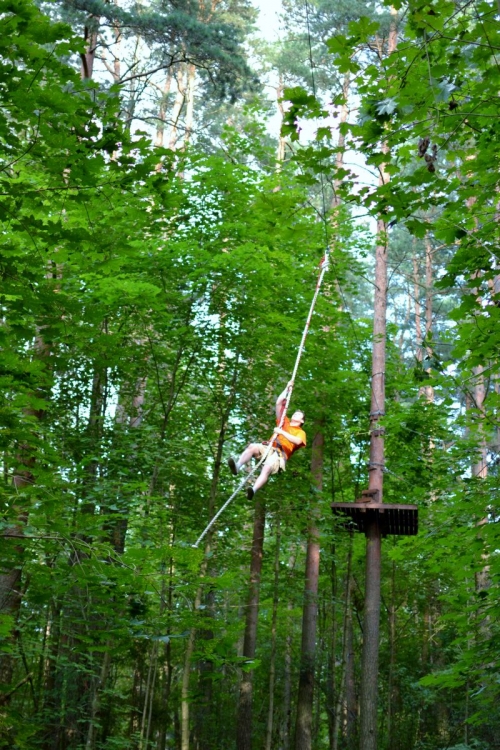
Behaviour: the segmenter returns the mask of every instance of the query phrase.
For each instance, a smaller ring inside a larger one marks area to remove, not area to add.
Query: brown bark
[[[58,746],[61,728],[53,717],[58,715],[60,703],[62,696],[59,681],[58,662],[61,640],[61,604],[57,600],[52,602],[50,614],[48,633],[49,644],[44,666],[44,679],[43,702],[44,714],[50,718],[42,729],[43,734],[42,747],[47,750]]]
[[[367,544],[366,551],[366,579],[363,639],[362,672],[360,702],[361,706],[360,727],[360,750],[376,750],[377,740],[378,655],[379,651],[380,593],[381,537],[378,521],[374,520],[368,526],[366,533]],[[374,337],[372,361],[372,390],[370,419],[371,427],[369,475],[369,490],[378,491],[378,501],[383,502],[384,436],[384,431],[379,424],[380,417],[384,416],[385,396],[385,367],[387,288],[387,259],[386,224],[380,219],[378,223],[379,241],[376,251],[374,320]]]
[[[425,331],[426,353],[429,358],[432,354],[432,349],[429,344],[429,335],[432,331],[433,311],[433,270],[432,247],[431,241],[428,233],[425,238],[425,298],[426,302],[425,311]],[[431,404],[434,400],[434,388],[430,385],[426,385],[423,390],[427,401]],[[429,365],[426,370],[429,374],[431,370]]]
[[[93,750],[95,741],[96,729],[96,724],[100,708],[102,692],[106,685],[111,663],[110,651],[112,642],[108,641],[107,645],[107,649],[102,660],[101,670],[98,678],[94,676],[90,710],[89,723],[86,742],[85,746],[85,750]]]
[[[336,611],[337,589],[337,573],[335,559],[335,546],[332,542],[331,549],[330,582],[331,584],[331,624],[330,641],[328,651],[328,667],[326,691],[327,697],[328,728],[329,738],[329,749],[333,750],[335,741],[335,702],[336,654],[337,634]]]
[[[346,625],[346,653],[345,676],[345,690],[346,696],[345,700],[346,710],[346,746],[349,748],[354,747],[357,733],[357,717],[358,713],[357,698],[355,679],[355,660],[354,639],[353,616],[352,605],[350,605]]]
[[[304,597],[302,624],[302,636],[295,736],[295,750],[311,750],[312,744],[312,730],[314,687],[314,678],[316,643],[316,632],[318,607],[317,602],[320,556],[319,533],[317,522],[319,510],[317,504],[311,510],[307,544]],[[314,484],[319,493],[322,489],[322,479],[324,438],[321,426],[319,424],[313,439],[311,467]]]
[[[251,665],[256,653],[257,630],[263,550],[265,519],[265,506],[259,492],[256,496],[255,506],[254,525],[251,553],[250,572],[250,580],[246,611],[243,656],[247,659],[249,664],[247,670],[243,673],[240,685],[238,709],[236,744],[237,750],[251,750],[252,746],[253,718],[253,669]]]
[[[189,64],[187,68],[186,99],[185,131],[184,136],[183,146],[186,147],[191,139],[193,130],[194,116],[194,105],[196,81],[196,69],[193,64]]]
[[[396,655],[396,613],[395,590],[395,565],[393,561],[392,565],[391,586],[391,599],[389,607],[389,649],[390,653],[389,662],[388,690],[387,717],[387,729],[388,745],[391,750],[395,745],[396,736],[394,731],[395,695],[395,677]]]
[[[131,400],[120,397],[115,414],[115,425],[116,431],[115,435],[119,441],[123,432],[136,430],[140,428],[144,414],[144,407],[147,379],[143,377],[137,379],[133,396]],[[122,496],[118,510],[112,510],[102,503],[101,510],[109,516],[105,527],[107,531],[109,540],[117,554],[121,555],[124,551],[128,522],[128,518],[123,516],[128,513],[128,497]],[[136,465],[137,457],[133,448],[129,454],[128,450],[124,460],[129,470],[133,471],[133,467]],[[113,518],[115,515],[121,516],[117,519]]]
[[[418,262],[415,251],[416,242],[414,240],[413,245],[413,254],[412,258],[413,268],[414,301],[415,315],[416,352],[416,359],[421,362],[423,358],[422,347],[422,343],[423,339],[422,335],[421,316],[420,291]]]
[[[184,657],[184,665],[181,684],[181,750],[189,750],[190,744],[190,680],[192,659],[196,636],[196,629],[192,627],[188,640]],[[211,551],[213,532],[209,531],[206,538],[205,551],[204,559],[200,571],[200,579],[202,580],[206,575],[208,560]],[[192,611],[197,612],[201,606],[203,591],[203,587],[201,584],[196,593]]]
[[[378,667],[379,651],[380,596],[381,553],[381,532],[376,518],[367,525],[366,540],[365,606],[364,611],[362,667],[360,698],[360,750],[377,750]],[[376,250],[375,269],[374,319],[372,361],[372,381],[370,425],[369,489],[378,493],[378,501],[383,503],[384,439],[384,430],[379,424],[379,420],[385,413],[386,322],[387,316],[387,224],[380,217],[377,223],[378,240]],[[388,54],[392,53],[397,46],[396,10],[391,7],[391,24],[388,46]],[[380,174],[380,184],[387,184],[390,179],[382,164]],[[387,151],[387,146],[382,144],[383,150]]]
[[[124,78],[122,81],[122,85],[125,81],[129,82],[129,86],[126,109],[125,116],[125,125],[127,130],[130,131],[138,98],[138,79],[135,75],[128,78]],[[139,51],[141,38],[137,34],[135,41],[132,64],[129,70],[135,70],[139,64],[140,60]]]
[[[170,91],[172,79],[172,71],[169,69],[165,79],[160,102],[158,118],[159,120],[157,127],[156,133],[155,146],[159,147],[163,147],[164,143],[164,135],[166,118],[167,98]]]
[[[84,499],[89,494],[89,490],[95,482],[99,467],[99,460],[95,457],[100,454],[100,443],[102,435],[102,424],[106,406],[107,369],[96,365],[93,372],[89,416],[86,431],[84,451],[84,471],[82,495]],[[94,501],[85,501],[82,507],[82,513],[94,513],[95,507]],[[86,460],[85,455],[92,457]]]
[[[271,631],[271,644],[269,670],[269,697],[268,716],[266,730],[266,735],[265,750],[271,750],[272,746],[272,742],[274,719],[275,678],[276,674],[276,646],[277,624],[279,596],[280,547],[280,526],[279,515],[276,518],[276,543],[274,567],[273,604]]]
[[[292,658],[292,649],[293,641],[291,632],[289,631],[286,637],[285,646],[284,665],[283,688],[283,722],[281,731],[282,745],[283,750],[289,750],[290,746],[291,709],[291,680]],[[293,604],[290,600],[287,604],[287,609],[289,614],[293,608]]]
[[[2,571],[0,575],[0,615],[12,618],[13,628],[9,639],[13,645],[16,640],[17,631],[15,625],[17,621],[22,601],[21,579],[22,573],[22,562],[24,554],[24,546],[20,543],[16,544],[15,539],[23,540],[24,528],[28,519],[28,512],[20,507],[16,510],[17,520],[15,526],[11,526],[1,535],[5,551],[1,553],[3,559],[5,553],[5,561],[2,559]],[[5,686],[10,685],[13,679],[16,660],[15,655],[3,652],[0,656],[0,684]],[[17,491],[23,487],[32,483],[32,475],[26,470],[14,477],[13,484]],[[4,698],[6,703],[14,691],[10,691]]]
[[[154,691],[157,671],[158,643],[155,643],[152,648],[150,656],[144,700],[143,708],[139,741],[139,750],[147,747],[150,733],[152,709],[154,697]]]
[[[98,38],[98,33],[97,29],[98,17],[91,17],[89,20],[92,25],[87,25],[84,30],[85,52],[81,53],[81,79],[92,79]],[[94,19],[96,23],[95,26],[91,23]]]
[[[173,149],[176,147],[178,136],[178,123],[185,100],[186,94],[186,85],[185,81],[186,67],[183,63],[179,64],[176,76],[177,90],[176,96],[174,102],[171,119],[172,119],[172,124],[170,132],[168,148]]]
[[[189,699],[191,666],[196,634],[196,628],[191,628],[185,654],[181,688],[181,750],[189,750],[190,742],[190,712]],[[208,507],[208,517],[212,518],[214,513],[221,468],[224,443],[231,407],[235,392],[238,369],[236,361],[231,387],[231,393],[226,408],[222,414],[219,432],[217,448],[214,464]],[[207,570],[209,557],[212,546],[213,530],[209,530],[206,537],[205,552],[200,572],[200,581],[204,580]],[[203,584],[201,584],[196,593],[194,604],[194,612],[198,612],[202,601],[203,591]]]
[[[285,112],[282,99],[284,88],[284,83],[282,74],[280,72],[278,85],[276,89],[276,95],[277,105],[281,118],[281,123],[284,120]],[[281,136],[281,128],[279,137],[276,157],[277,163],[276,167],[277,171],[281,170],[285,157],[286,143],[286,139]]]
[[[353,588],[352,567],[352,555],[353,539],[351,533],[347,562],[347,567],[345,583],[345,596],[343,628],[342,655],[340,683],[338,687],[337,701],[335,707],[333,741],[332,750],[337,750],[338,746],[341,727],[342,708],[346,703],[346,692],[348,672],[350,666],[348,663],[350,643],[348,638],[349,632],[352,634],[352,592]]]
[[[486,389],[484,375],[484,366],[478,366],[473,369],[474,378],[473,393],[473,405],[478,413],[478,419],[477,424],[479,439],[479,448],[477,452],[477,460],[472,463],[472,473],[474,477],[482,478],[486,478],[487,474],[487,444],[484,429],[484,403],[486,395]]]
[[[12,508],[16,519],[13,525],[7,527],[0,535],[3,547],[0,559],[0,614],[12,618],[15,623],[18,617],[22,599],[22,589],[21,585],[24,550],[24,545],[16,540],[22,540],[24,536],[24,529],[28,521],[29,512],[28,505],[19,499],[27,489],[33,485],[35,481],[32,471],[35,465],[34,447],[27,442],[17,444],[15,472],[12,477],[12,484],[16,498]],[[0,657],[0,684],[7,685],[12,681],[14,673],[15,659],[14,655],[4,652]],[[39,332],[36,336],[33,356],[38,359],[45,359],[50,352]],[[44,410],[27,408],[24,413],[28,417],[35,417],[38,422],[42,421],[44,414]],[[14,629],[10,638],[14,642],[16,638],[16,630]],[[41,389],[36,395],[42,397],[45,395]]]
[[[214,670],[213,661],[208,658],[203,658],[198,665],[198,699],[197,703],[194,736],[194,746],[199,750],[212,750],[216,725],[215,713],[213,702],[213,682]],[[204,619],[216,617],[215,606],[215,591],[210,589],[204,599],[204,609],[202,615]],[[211,641],[214,637],[214,631],[205,624],[199,631],[198,638],[204,641]],[[209,574],[215,578],[217,571],[212,569]]]
[[[119,83],[121,78],[121,60],[119,56],[122,39],[122,33],[120,27],[117,23],[113,24],[114,41],[112,45],[111,53],[113,58],[112,65],[109,64],[104,51],[100,56],[100,60],[111,75],[114,83]],[[104,48],[109,47],[104,36],[99,34],[99,38]]]
[[[348,72],[344,75],[343,86],[343,102],[341,106],[338,120],[339,126],[347,122],[349,112],[348,101],[351,80],[350,79],[350,73]],[[343,167],[344,159],[345,136],[339,128],[336,157],[336,168],[337,170]],[[338,193],[341,182],[340,178],[336,178],[333,185],[334,193],[332,205],[332,208],[337,208],[341,202]]]

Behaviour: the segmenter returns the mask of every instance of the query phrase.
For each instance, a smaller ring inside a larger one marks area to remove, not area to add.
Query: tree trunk
[[[291,679],[292,653],[293,639],[290,630],[286,636],[284,661],[283,712],[282,739],[282,746],[283,750],[289,750],[290,746],[291,709]],[[293,604],[290,600],[287,605],[287,609],[289,614],[293,608]]]
[[[141,723],[139,742],[139,750],[147,749],[151,723],[152,708],[154,699],[154,691],[156,680],[158,649],[158,643],[156,642],[153,646],[151,651],[146,685]]]
[[[432,349],[429,343],[429,335],[432,331],[433,311],[433,270],[432,247],[431,241],[428,233],[425,238],[425,277],[426,281],[425,286],[425,298],[426,302],[425,313],[425,347],[427,355],[430,358],[432,354]],[[434,400],[434,389],[432,385],[425,384],[424,392],[427,402],[432,403]],[[426,367],[426,372],[430,373],[431,367]]]
[[[315,654],[316,650],[317,602],[320,553],[318,521],[319,510],[317,502],[315,506],[311,508],[311,516],[309,525],[306,558],[305,583],[302,625],[302,636],[295,736],[295,750],[311,750],[312,744],[312,727],[313,711]],[[313,440],[311,467],[314,485],[317,492],[322,492],[322,481],[324,436],[319,425]]]
[[[137,378],[132,399],[128,404],[121,396],[117,405],[115,415],[115,438],[119,444],[120,436],[128,431],[138,430],[141,426],[144,414],[144,406],[147,378]],[[120,497],[119,502],[115,502],[119,510],[112,510],[103,503],[100,508],[108,517],[105,526],[109,540],[117,554],[121,555],[124,551],[128,522],[129,504],[130,498],[125,494]],[[127,472],[132,475],[137,462],[135,446],[125,452],[126,454],[123,459]],[[119,515],[118,520],[113,517]]]
[[[176,146],[178,135],[178,126],[179,120],[184,103],[186,94],[185,75],[185,65],[181,63],[178,68],[176,77],[177,91],[171,116],[172,122],[170,133],[168,147],[173,150]]]
[[[345,666],[346,720],[346,748],[354,748],[357,732],[357,699],[355,679],[355,657],[354,640],[353,617],[352,603],[350,603],[346,625],[346,662]]]
[[[350,73],[348,72],[344,75],[343,86],[343,101],[340,109],[339,118],[339,126],[347,122],[349,112],[348,101],[350,86]],[[338,142],[337,140],[336,167],[337,170],[343,168],[344,159],[345,137],[339,127]],[[333,185],[333,195],[332,208],[334,209],[340,206],[341,202],[338,192],[340,187],[341,181],[340,179],[336,178]]]
[[[378,667],[379,651],[380,592],[381,555],[381,534],[377,519],[366,525],[366,552],[365,599],[363,637],[362,672],[360,698],[360,750],[377,750]],[[380,218],[377,223],[378,242],[376,249],[375,272],[374,316],[372,363],[372,377],[370,430],[369,489],[378,493],[378,501],[383,503],[384,437],[384,430],[379,424],[379,420],[385,413],[386,322],[387,316],[387,226],[384,220]],[[397,42],[396,19],[397,11],[391,7],[391,26],[389,36],[388,55],[395,50]],[[388,184],[389,176],[381,164],[380,184]],[[382,149],[387,151],[387,146],[383,143]]]
[[[84,32],[85,52],[81,53],[81,77],[83,80],[88,79],[88,80],[92,79],[97,45],[98,37],[97,24],[98,26],[99,21],[98,17],[91,16],[89,20],[91,25],[85,25]],[[95,20],[95,25],[91,22]]]
[[[413,253],[412,257],[413,271],[413,286],[415,318],[416,350],[416,359],[421,363],[423,359],[422,344],[423,339],[422,335],[421,316],[420,291],[420,286],[419,281],[420,277],[418,265],[418,260],[416,254],[416,242],[414,239],[413,244]]]
[[[269,698],[268,715],[266,731],[266,735],[265,750],[271,750],[272,746],[274,711],[276,660],[276,641],[277,621],[279,598],[279,581],[280,559],[280,526],[279,515],[276,518],[276,543],[274,569],[273,604],[271,631],[271,646],[269,672]]]
[[[196,69],[193,64],[189,64],[187,68],[186,99],[187,99],[186,106],[185,129],[183,147],[187,146],[191,138],[193,130],[194,114],[194,100],[196,81]]]
[[[85,750],[93,750],[95,742],[95,736],[96,722],[100,707],[101,694],[105,688],[111,664],[110,650],[111,648],[111,642],[107,642],[107,650],[104,655],[99,678],[94,678],[93,695],[92,695],[88,729]]]
[[[394,729],[395,699],[395,689],[394,685],[395,681],[396,651],[396,627],[395,576],[396,574],[394,561],[392,564],[391,587],[391,601],[389,607],[389,664],[388,687],[387,692],[388,696],[387,711],[387,733],[389,750],[395,747],[395,741],[396,737]]]
[[[196,633],[196,629],[192,628],[189,637],[184,658],[184,665],[181,684],[181,750],[189,750],[190,744],[190,707],[189,703],[190,697],[189,693],[191,665]],[[209,552],[210,554],[212,535],[210,531],[207,535],[207,541],[205,547],[205,555],[202,567],[200,573],[200,578],[205,578]],[[200,586],[196,595],[193,608],[194,612],[198,611],[201,604],[203,588]]]
[[[214,673],[213,660],[205,658],[198,663],[198,696],[195,725],[195,747],[199,750],[211,750],[213,746],[217,724],[215,716],[216,712],[214,705],[213,679]],[[215,591],[210,589],[204,599],[204,609],[202,615],[203,619],[216,617],[215,606]],[[199,639],[206,641],[213,640],[214,636],[213,630],[205,625],[199,631]],[[217,571],[212,569],[210,575],[216,577]]]
[[[164,143],[164,138],[167,103],[167,98],[170,91],[172,79],[172,72],[169,68],[165,81],[162,92],[159,109],[158,118],[159,121],[157,125],[156,133],[155,146],[159,147],[163,147]]]
[[[283,122],[285,113],[282,100],[284,88],[283,76],[280,72],[278,85],[276,89],[276,97],[277,105],[281,118],[281,123]],[[281,136],[281,127],[278,143],[276,158],[277,163],[276,167],[277,171],[280,171],[285,158],[286,143],[286,139]]]
[[[348,553],[345,586],[345,597],[342,646],[342,657],[340,683],[338,687],[337,698],[334,715],[334,726],[332,750],[337,750],[339,741],[341,726],[342,709],[345,701],[345,696],[347,681],[347,677],[349,646],[348,634],[350,629],[352,636],[352,603],[351,605],[353,583],[352,574],[352,558],[353,538],[351,533]]]
[[[17,622],[22,598],[21,584],[24,552],[24,546],[18,540],[22,540],[29,515],[29,501],[18,499],[28,487],[33,486],[35,479],[32,471],[35,465],[35,449],[27,441],[17,445],[16,454],[16,468],[11,480],[15,495],[13,507],[15,522],[3,529],[0,535],[2,542],[0,550],[0,616],[11,618],[12,626]],[[15,654],[3,653],[0,657],[0,684],[9,685],[13,679],[15,662]],[[34,342],[33,359],[43,360],[48,356],[49,350],[39,331]],[[42,422],[45,412],[41,409],[26,408],[24,413],[28,417],[35,417],[38,422]],[[47,395],[41,388],[36,394],[40,398]],[[14,641],[16,631],[14,627],[9,640]]]
[[[367,527],[365,604],[364,617],[361,692],[360,750],[377,750],[377,710],[380,601],[381,535],[377,520],[373,520]],[[372,390],[370,419],[371,427],[369,475],[369,490],[378,491],[378,502],[383,501],[384,431],[378,424],[380,417],[384,416],[385,394],[385,356],[386,334],[387,280],[387,259],[386,224],[380,219],[378,223],[379,243],[376,249],[374,322],[374,336],[372,366]]]
[[[259,492],[256,496],[253,534],[250,569],[250,581],[245,622],[245,629],[243,655],[248,661],[248,668],[243,674],[240,684],[238,711],[236,744],[237,750],[252,750],[253,673],[252,661],[255,657],[256,647],[261,571],[262,567],[265,517],[265,505]]]
[[[191,665],[196,635],[196,628],[191,628],[185,654],[181,690],[181,750],[189,750],[190,740],[190,718],[189,693]],[[218,439],[217,450],[214,463],[208,507],[208,517],[213,518],[221,468],[224,443],[232,403],[235,393],[238,368],[238,359],[236,361],[231,386],[231,392],[227,404],[226,410],[222,413]],[[212,546],[213,530],[207,533],[204,557],[200,572],[200,581],[204,579],[208,565],[208,561]],[[194,613],[198,612],[202,601],[203,589],[203,583],[197,590],[194,605]]]
[[[327,695],[327,703],[329,746],[330,750],[333,750],[335,741],[335,702],[336,692],[335,688],[336,668],[336,654],[337,634],[336,611],[337,589],[337,573],[335,559],[335,546],[332,542],[331,549],[330,582],[331,582],[331,636],[328,651],[328,667],[326,691]],[[334,490],[332,487],[332,494],[334,498]]]

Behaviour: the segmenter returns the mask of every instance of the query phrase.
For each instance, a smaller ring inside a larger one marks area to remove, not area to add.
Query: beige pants
[[[281,452],[271,448],[271,449],[263,465],[271,468],[271,476],[280,472],[284,472],[286,467],[286,460]],[[263,457],[270,446],[263,444],[257,444],[259,451],[259,460]]]

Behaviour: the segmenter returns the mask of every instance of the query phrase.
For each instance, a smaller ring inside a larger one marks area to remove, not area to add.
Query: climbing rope
[[[305,346],[305,342],[312,318],[317,299],[320,291],[324,276],[329,267],[329,248],[327,247],[323,258],[320,264],[320,272],[318,278],[314,295],[312,300],[300,343],[297,354],[291,378],[288,386],[284,405],[278,426],[278,430],[282,428],[290,401],[296,376]],[[215,515],[200,535],[192,547],[197,548],[205,536],[212,527],[223,512],[240,491],[256,472],[265,461],[273,447],[274,440],[277,435],[275,431],[272,437],[263,456],[250,473],[249,472],[239,484],[232,494]]]

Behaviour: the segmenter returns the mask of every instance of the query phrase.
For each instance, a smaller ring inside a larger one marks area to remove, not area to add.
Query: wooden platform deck
[[[347,530],[352,529],[358,532],[365,532],[368,521],[377,519],[379,524],[382,535],[416,535],[418,531],[418,507],[414,505],[354,502],[343,502],[341,503],[332,503],[331,507],[334,514],[343,518],[343,525]]]

